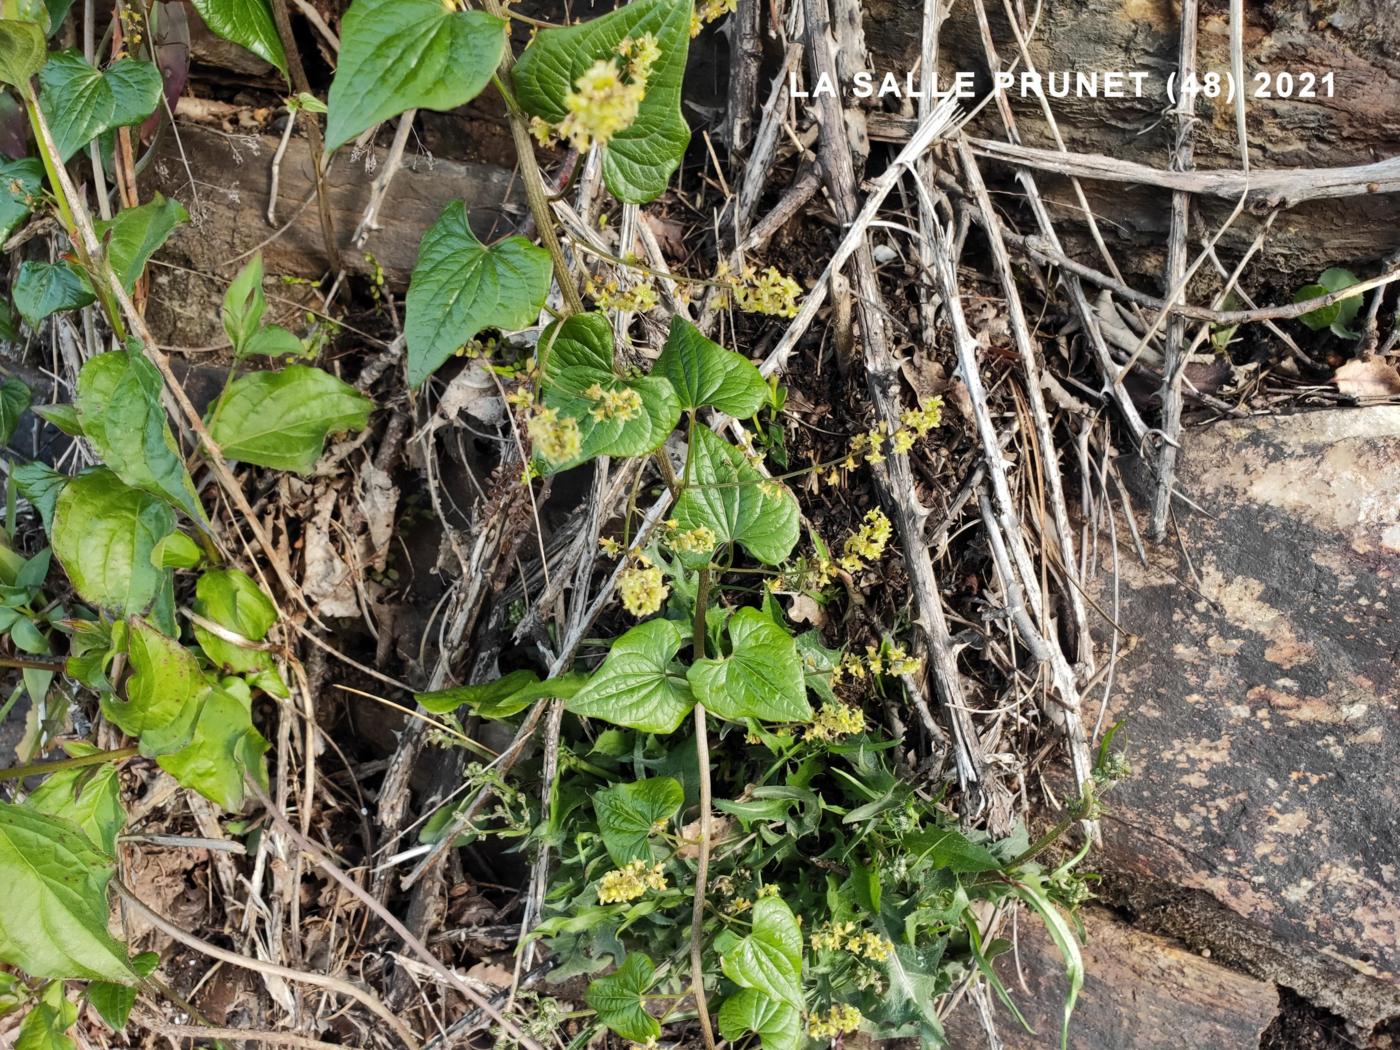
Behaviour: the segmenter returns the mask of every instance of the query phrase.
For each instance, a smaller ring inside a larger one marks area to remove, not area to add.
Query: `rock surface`
[[[1071,1020],[1071,1045],[1078,1050],[1180,1050],[1184,1048],[1257,1048],[1261,1035],[1279,1009],[1276,988],[1217,965],[1164,939],[1137,931],[1102,908],[1088,908],[1082,913],[1089,943],[1082,949],[1087,975]],[[1027,1033],[999,1003],[994,1008],[995,1025],[1005,1050],[1037,1050],[1058,1045],[1066,986],[1063,965],[1053,944],[1038,923],[1020,923],[1018,958],[1009,953],[998,960],[997,970],[1035,1034]],[[973,1008],[964,1004],[946,1021],[951,1046],[968,1050],[988,1045]]]
[[[1109,720],[1121,720],[1135,774],[1115,789],[1106,823],[1104,864],[1118,877],[1141,884],[1203,892],[1283,948],[1329,960],[1350,980],[1372,980],[1380,992],[1380,1004],[1338,1007],[1360,1024],[1372,1024],[1393,1009],[1400,975],[1400,822],[1395,779],[1400,743],[1400,407],[1376,407],[1227,422],[1187,433],[1179,485],[1199,511],[1178,505],[1182,542],[1152,550],[1148,567],[1128,553],[1120,558],[1121,624],[1142,641],[1119,661]],[[1111,578],[1098,595],[1105,608],[1113,601]]]

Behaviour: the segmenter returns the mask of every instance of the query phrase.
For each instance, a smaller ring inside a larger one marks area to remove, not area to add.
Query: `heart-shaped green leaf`
[[[679,315],[674,315],[667,340],[654,366],[653,374],[667,378],[675,389],[682,408],[686,410],[710,406],[738,419],[746,419],[758,411],[767,398],[767,385],[758,369],[747,359],[706,338],[696,327]]]
[[[276,67],[286,77],[288,72],[285,54],[273,15],[267,0],[192,0],[193,4],[207,27],[218,36],[242,47]]]
[[[120,788],[116,763],[106,762],[99,766],[58,771],[48,776],[26,799],[26,806],[40,812],[68,820],[80,827],[97,848],[108,855],[115,855],[117,834],[125,822],[126,814],[120,799]],[[64,744],[64,749],[70,757],[81,757],[100,753],[99,749],[87,743],[75,741]]]
[[[461,347],[485,328],[516,330],[535,323],[550,288],[551,266],[549,253],[516,235],[489,246],[481,243],[470,228],[464,202],[452,201],[423,237],[405,302],[408,384],[416,388]]]
[[[0,19],[0,81],[18,89],[22,96],[29,97],[29,82],[45,63],[47,52],[47,39],[43,28],[29,19]]]
[[[114,351],[88,359],[79,373],[75,402],[81,429],[108,465],[126,484],[168,500],[196,521],[207,525],[207,519],[168,424],[161,400],[162,382],[158,370],[138,351]]]
[[[646,1011],[646,997],[655,979],[655,968],[650,958],[642,953],[629,952],[613,974],[591,981],[585,992],[585,1000],[597,1014],[600,1021],[621,1038],[644,1046],[653,1042],[660,1034],[660,1023]]]
[[[364,428],[374,403],[341,380],[315,367],[292,365],[278,372],[257,371],[236,378],[211,411],[210,434],[229,458],[266,467],[304,473],[310,472],[321,454],[327,435]]]
[[[635,0],[623,8],[576,26],[546,29],[538,32],[511,72],[517,98],[526,111],[552,124],[559,124],[568,113],[566,98],[573,93],[580,77],[597,61],[614,59],[624,39],[640,40],[647,33],[655,37],[660,54],[649,74],[637,117],[630,126],[615,134],[603,150],[603,177],[608,190],[626,203],[645,203],[663,194],[687,147],[691,135],[680,111],[681,87],[687,59],[693,8],[692,0]]]
[[[798,1050],[805,1042],[800,1012],[791,1005],[768,996],[756,988],[744,988],[724,1001],[719,1010],[718,1022],[722,1038],[735,1043],[748,1032],[758,1033],[763,1050]]]
[[[696,660],[687,673],[696,700],[718,716],[736,721],[752,718],[766,721],[789,722],[810,720],[812,712],[806,696],[803,668],[793,638],[785,629],[756,609],[743,608],[728,620],[727,629],[732,648],[731,655],[722,658]]]
[[[699,425],[692,429],[688,484],[676,504],[675,515],[684,530],[704,526],[713,530],[719,542],[740,542],[756,559],[771,565],[784,561],[799,539],[799,513],[795,498],[783,485],[767,479],[745,461],[744,454],[709,429]]]
[[[31,214],[43,184],[44,174],[42,163],[38,158],[26,157],[0,164],[0,242],[5,241]]]
[[[82,308],[96,299],[85,275],[73,265],[65,261],[49,263],[26,259],[21,265],[12,289],[15,307],[31,329],[37,330],[44,319],[58,311]]]
[[[143,613],[155,599],[167,575],[152,564],[151,555],[157,543],[175,529],[173,512],[163,500],[125,484],[110,470],[98,469],[74,478],[60,491],[55,508],[51,541],[53,549],[78,594],[88,602],[123,616]]]
[[[327,149],[333,150],[376,123],[413,108],[449,111],[471,100],[486,86],[501,60],[507,39],[505,22],[481,11],[461,11],[441,0],[354,0],[342,21],[339,61],[328,96]]]
[[[0,381],[0,445],[8,444],[24,413],[30,406],[32,398],[31,391],[21,380],[11,377]]]
[[[250,773],[265,786],[267,782],[262,756],[270,746],[251,723],[251,699],[246,687],[236,679],[226,679],[222,685],[209,685],[199,698],[199,712],[189,743],[180,750],[159,756],[156,761],[183,786],[194,790],[229,811],[239,811],[245,798],[245,776]]]
[[[5,887],[5,907],[0,910],[0,959],[37,978],[106,980],[130,985],[135,979],[122,946],[107,931],[108,911],[106,887],[113,873],[111,858],[98,850],[75,824],[22,806],[0,803],[0,885]]]
[[[251,577],[237,569],[214,569],[203,573],[196,585],[195,613],[253,644],[262,642],[277,619],[277,610],[272,601]],[[278,671],[271,652],[239,644],[196,623],[193,628],[197,642],[211,662],[222,670],[244,675],[249,683],[276,697],[287,698],[290,694]]]
[[[680,630],[672,621],[656,619],[635,626],[614,642],[608,656],[583,688],[566,705],[571,712],[650,733],[669,734],[677,728],[693,708],[694,701],[689,684],[672,662],[684,641]]]
[[[650,838],[658,824],[664,824],[674,818],[684,801],[684,790],[679,781],[669,777],[654,777],[631,783],[619,784],[593,794],[593,804],[601,837],[614,863],[620,867],[633,860],[651,860]]]
[[[752,908],[752,931],[723,953],[721,964],[724,974],[742,988],[754,989],[771,999],[778,1000],[800,1010],[803,1005],[801,984],[802,966],[802,933],[789,906],[780,898],[770,897],[757,900]]]
[[[670,382],[660,377],[621,377],[615,372],[613,332],[609,320],[601,312],[574,315],[548,328],[542,335],[544,404],[578,421],[581,444],[580,456],[565,463],[548,465],[552,473],[574,466],[600,455],[619,456],[643,456],[661,446],[680,419],[680,406]]]
[[[101,699],[104,716],[126,734],[137,738],[143,755],[153,757],[180,750],[188,744],[199,710],[197,698],[210,683],[191,651],[137,617],[129,621],[127,652],[132,672],[126,683],[127,701],[121,701],[108,694]]]
[[[150,203],[122,210],[112,220],[95,223],[98,238],[105,243],[108,261],[119,276],[125,289],[130,293],[140,278],[150,257],[162,246],[176,226],[189,221],[188,213],[181,204],[156,193]]]
[[[65,162],[97,136],[112,129],[142,122],[153,112],[161,97],[162,79],[157,67],[149,62],[132,59],[120,59],[102,72],[87,63],[78,51],[69,50],[52,55],[39,74],[42,91],[40,103],[61,158]]]

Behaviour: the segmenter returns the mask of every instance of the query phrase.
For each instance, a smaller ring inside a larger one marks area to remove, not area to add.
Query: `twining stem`
[[[704,906],[711,846],[711,778],[705,707],[698,701],[693,709],[699,782],[699,851],[694,890],[690,950],[692,989],[706,1050],[714,1050],[716,1044],[704,992],[702,959]],[[692,660],[704,659],[706,651],[706,610],[710,587],[710,569],[708,565],[699,572],[693,627]]]
[[[134,746],[59,760],[39,762],[0,770],[0,781],[9,781],[113,762],[119,762],[139,755],[139,749]]]

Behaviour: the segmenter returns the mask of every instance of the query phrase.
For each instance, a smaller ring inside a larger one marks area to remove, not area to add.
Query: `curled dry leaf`
[[[1400,397],[1400,373],[1392,363],[1379,358],[1352,360],[1336,370],[1332,379],[1341,394],[1366,402]]]

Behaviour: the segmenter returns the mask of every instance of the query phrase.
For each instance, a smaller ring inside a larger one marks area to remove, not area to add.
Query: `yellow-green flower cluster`
[[[717,545],[717,538],[713,530],[707,526],[701,525],[688,530],[682,530],[677,519],[670,519],[665,523],[666,529],[665,543],[670,549],[678,553],[693,554],[709,554]]]
[[[824,1014],[820,1011],[815,1011],[808,1019],[808,1035],[815,1039],[832,1039],[840,1035],[856,1032],[863,1017],[858,1009],[847,1004],[834,1004]]]
[[[662,865],[658,864],[649,866],[642,860],[634,860],[621,868],[605,873],[599,882],[598,897],[600,903],[605,904],[626,902],[641,897],[649,890],[662,891],[668,888]]]
[[[911,450],[918,439],[924,437],[942,422],[942,397],[934,397],[929,399],[926,407],[906,410],[901,414],[899,427],[892,429],[888,423],[882,423],[853,438],[845,459],[840,463],[841,469],[854,469],[860,459],[872,465],[884,462],[886,445],[897,454],[904,454]]]
[[[813,951],[844,951],[858,957],[876,961],[883,961],[891,955],[892,945],[888,940],[871,931],[859,929],[855,921],[831,922],[811,934],[810,943]]]
[[[669,594],[669,588],[665,583],[660,569],[653,566],[645,556],[640,556],[637,564],[623,570],[619,578],[618,589],[624,608],[634,616],[641,617],[653,614],[659,610]]]
[[[876,508],[867,513],[860,528],[845,541],[840,565],[848,572],[856,572],[880,558],[892,534],[891,522],[880,509]]]
[[[810,740],[832,741],[864,731],[864,718],[860,710],[850,705],[828,701],[822,705],[821,709],[806,730],[806,738]]]
[[[585,293],[594,300],[598,308],[604,310],[619,310],[628,312],[645,313],[655,309],[660,302],[655,288],[649,279],[635,284],[624,289],[614,277],[600,283],[590,277],[585,284]]]
[[[551,464],[567,462],[581,453],[581,436],[577,421],[570,416],[560,416],[556,409],[541,406],[536,408],[527,422],[526,428],[536,454]]]
[[[734,282],[733,292],[735,302],[742,311],[781,317],[795,317],[798,312],[797,301],[801,293],[801,288],[794,279],[770,266],[761,272],[749,267],[745,269],[742,278]]]
[[[716,21],[726,14],[734,12],[737,8],[737,0],[702,0],[693,11],[691,25],[691,37],[697,36],[704,25]]]
[[[590,413],[594,419],[600,422],[613,419],[628,420],[635,418],[641,414],[643,407],[641,394],[634,389],[627,387],[604,389],[599,383],[595,383],[585,391],[585,396],[593,402]]]
[[[582,153],[596,145],[606,145],[614,136],[632,125],[638,114],[651,68],[661,55],[656,39],[651,33],[636,40],[628,38],[619,43],[618,54],[623,64],[612,58],[598,60],[581,74],[563,101],[567,115],[555,128],[540,120],[532,121],[532,130],[538,139],[547,143],[556,135],[565,138]]]
[[[919,659],[909,657],[904,647],[890,643],[880,647],[866,646],[866,664],[872,673],[879,674],[887,673],[896,676],[917,673],[923,662]]]

